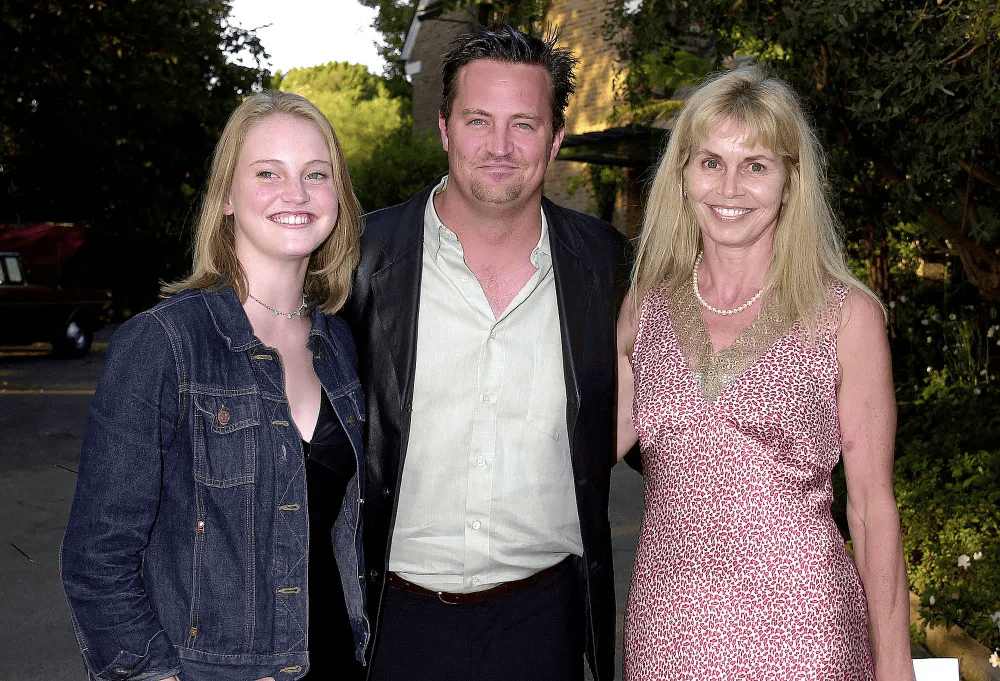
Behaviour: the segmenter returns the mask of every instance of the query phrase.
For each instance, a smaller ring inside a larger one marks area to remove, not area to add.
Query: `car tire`
[[[61,331],[53,341],[53,354],[59,357],[68,358],[81,358],[87,355],[93,342],[93,333],[89,326],[71,317],[62,327]]]

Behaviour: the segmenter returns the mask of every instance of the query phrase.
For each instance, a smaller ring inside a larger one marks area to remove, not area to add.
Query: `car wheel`
[[[71,318],[63,327],[62,331],[53,342],[53,351],[56,356],[71,358],[82,358],[89,352],[93,339],[93,332],[88,328]]]

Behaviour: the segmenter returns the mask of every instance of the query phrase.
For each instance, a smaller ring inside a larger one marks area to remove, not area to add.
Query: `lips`
[[[293,225],[291,226],[303,225],[314,221],[315,217],[312,213],[282,213],[268,217],[271,221],[286,225]]]
[[[747,215],[754,210],[750,208],[740,208],[720,206],[711,206],[712,211],[717,215],[724,218],[738,218]]]

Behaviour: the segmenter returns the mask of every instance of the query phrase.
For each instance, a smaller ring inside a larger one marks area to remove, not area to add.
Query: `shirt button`
[[[497,335],[497,334],[495,331],[491,331],[489,335],[490,339],[495,339]]]
[[[472,585],[479,585],[481,580],[478,576],[474,576],[471,580]]]
[[[477,520],[472,523],[472,525],[473,529],[478,530],[481,526],[481,521]]]
[[[462,275],[460,278],[463,283],[467,283],[469,281],[469,277],[466,275]]]
[[[484,467],[486,465],[486,461],[485,457],[480,456],[477,461],[477,465],[480,467]]]
[[[482,399],[484,403],[488,403],[491,401],[491,397],[488,395],[484,395],[482,398]]]

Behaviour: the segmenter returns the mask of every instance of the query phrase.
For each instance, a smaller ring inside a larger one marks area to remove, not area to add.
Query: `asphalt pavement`
[[[58,576],[58,552],[75,489],[77,464],[87,412],[103,364],[111,328],[98,333],[92,352],[82,360],[65,360],[48,357],[46,345],[0,349],[0,652],[0,681],[57,681],[86,679]],[[622,463],[613,472],[610,508],[618,601],[618,674],[620,679],[620,635],[643,502],[641,477]]]

